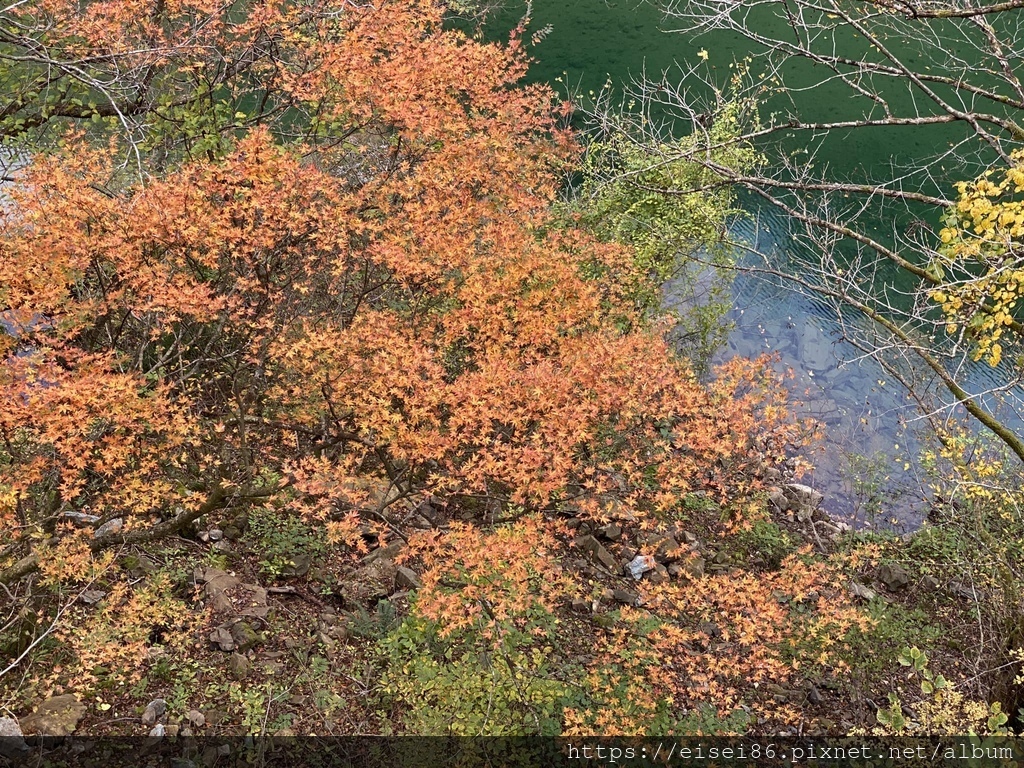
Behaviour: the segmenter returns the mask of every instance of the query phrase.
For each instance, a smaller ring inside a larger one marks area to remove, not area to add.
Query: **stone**
[[[797,483],[790,483],[783,486],[782,490],[786,500],[786,509],[794,511],[801,522],[808,522],[812,517],[814,512],[822,502],[824,497],[821,493],[808,486]]]
[[[581,613],[589,613],[591,606],[590,602],[581,598],[574,598],[571,603],[572,610]]]
[[[95,529],[93,534],[95,538],[101,538],[104,536],[114,534],[120,532],[123,527],[123,522],[122,518],[114,518]]]
[[[393,561],[406,546],[404,540],[396,539],[384,547],[378,547],[365,556],[362,560],[363,565],[368,565],[379,559],[385,559]]]
[[[250,669],[250,663],[247,657],[239,653],[233,653],[230,658],[229,663],[229,670],[234,678],[241,680],[245,678],[248,674]]]
[[[637,555],[634,559],[627,564],[626,568],[633,578],[638,581],[642,578],[644,573],[655,569],[656,565],[654,558],[648,555]]]
[[[768,498],[770,503],[780,512],[785,512],[788,508],[788,504],[785,493],[783,491],[780,487],[771,487],[768,492]]]
[[[222,540],[224,537],[224,532],[220,529],[215,528],[208,531],[208,536],[210,541],[215,542]]]
[[[203,713],[195,709],[190,709],[185,715],[185,719],[195,727],[201,727],[205,725],[206,719]]]
[[[669,581],[669,573],[666,567],[659,563],[654,570],[649,574],[648,578],[651,584],[658,585],[665,583]]]
[[[231,542],[225,539],[222,539],[212,544],[211,550],[220,553],[230,553],[233,549]]]
[[[235,650],[235,642],[229,630],[226,626],[218,626],[209,634],[209,641],[223,651],[227,652]]]
[[[249,623],[240,621],[233,624],[230,629],[230,634],[238,651],[243,653],[251,649],[258,644],[264,642],[262,637]]]
[[[611,523],[600,528],[598,532],[602,537],[610,541],[616,541],[620,539],[622,535],[622,530],[621,526],[615,523]]]
[[[13,760],[21,758],[29,751],[29,747],[25,741],[20,726],[13,718],[3,717],[0,720],[0,756]]]
[[[312,559],[310,555],[305,553],[300,553],[282,567],[280,571],[281,576],[287,578],[295,578],[305,576],[310,570]]]
[[[336,588],[336,593],[349,609],[361,607],[370,609],[380,600],[392,594],[395,590],[397,575],[397,568],[392,560],[380,556],[348,575]]]
[[[613,571],[616,570],[617,562],[615,558],[611,554],[594,536],[588,534],[575,539],[575,543],[580,549],[588,554],[606,568]]]
[[[422,582],[417,574],[411,569],[404,566],[398,566],[396,569],[396,582],[400,587],[411,590],[421,589]]]
[[[71,693],[47,699],[39,705],[34,713],[21,719],[21,728],[24,734],[35,734],[49,736],[67,736],[74,732],[78,724],[88,709],[82,704]]]
[[[159,718],[166,714],[167,706],[165,699],[158,698],[151,701],[146,707],[142,715],[142,721],[143,725],[151,726],[155,724]]]
[[[103,590],[85,590],[80,594],[79,599],[84,603],[88,605],[96,604],[106,596],[107,592]]]
[[[910,575],[903,567],[898,564],[892,563],[884,563],[878,568],[877,575],[878,579],[891,591],[898,591],[907,587],[910,582]]]
[[[850,584],[850,591],[853,596],[866,601],[871,601],[877,597],[877,593],[868,587],[856,581],[852,581]]]
[[[617,602],[627,605],[636,606],[640,604],[640,598],[637,594],[625,589],[613,589],[611,592],[611,597]]]
[[[210,725],[214,726],[219,725],[228,719],[229,715],[226,711],[217,709],[206,711],[206,722]]]
[[[931,575],[927,575],[922,578],[921,583],[922,588],[928,591],[937,591],[940,586],[940,581]]]
[[[691,579],[695,579],[703,577],[705,573],[705,560],[700,557],[691,557],[682,565],[682,574]]]
[[[692,546],[697,544],[698,540],[697,536],[692,533],[688,531],[682,531],[681,536],[682,540],[687,544]]]
[[[679,543],[673,537],[665,537],[658,545],[655,555],[655,559],[660,563],[664,565],[678,560],[682,554],[683,550]]]

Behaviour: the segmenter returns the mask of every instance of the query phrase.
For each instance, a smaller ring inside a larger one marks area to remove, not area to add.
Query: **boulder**
[[[249,624],[243,621],[238,621],[233,624],[230,629],[230,634],[236,648],[239,652],[243,653],[253,648],[254,646],[263,642],[262,636]]]
[[[412,590],[420,589],[422,586],[422,582],[418,575],[410,568],[403,566],[396,567],[396,583],[401,587],[405,589]]]
[[[165,700],[159,698],[151,701],[146,707],[142,715],[142,724],[148,726],[152,726],[166,713],[167,705]]]
[[[398,571],[393,561],[384,557],[379,557],[350,574],[337,586],[336,593],[344,602],[347,608],[372,607],[381,599],[391,595],[395,590]]]
[[[592,535],[586,535],[575,538],[575,544],[583,551],[606,568],[613,571],[616,570],[617,564],[616,560],[606,548]]]
[[[850,591],[853,596],[866,601],[871,601],[877,597],[877,593],[865,585],[855,581],[850,582]]]
[[[891,591],[898,591],[907,587],[910,582],[910,575],[901,565],[894,563],[884,563],[878,568],[877,575],[878,579]]]
[[[655,559],[662,564],[666,564],[677,561],[683,553],[683,550],[679,543],[672,537],[666,537],[659,542],[655,555]]]
[[[25,756],[29,748],[23,737],[21,728],[14,719],[3,716],[0,720],[0,756],[15,761]]]
[[[86,705],[81,704],[73,695],[67,694],[50,698],[41,703],[34,713],[21,719],[21,729],[26,734],[35,734],[49,736],[67,736],[74,732],[78,723],[87,711]]]
[[[794,511],[801,522],[806,522],[811,520],[815,511],[824,499],[823,495],[809,486],[797,483],[788,483],[781,488],[785,498],[786,505],[785,509]]]
[[[238,653],[233,653],[230,658],[229,663],[229,671],[234,678],[239,680],[243,679],[248,675],[250,668],[250,663],[248,659],[245,655]]]

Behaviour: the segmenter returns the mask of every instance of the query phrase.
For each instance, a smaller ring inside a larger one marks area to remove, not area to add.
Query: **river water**
[[[918,527],[928,510],[928,478],[922,475],[917,455],[928,432],[913,400],[877,363],[843,340],[844,332],[857,318],[838,319],[832,309],[814,298],[756,275],[738,274],[733,285],[732,332],[715,359],[766,352],[777,354],[776,371],[788,379],[798,413],[818,419],[824,426],[824,439],[806,455],[814,466],[802,479],[825,493],[827,511],[858,526],[906,530]],[[653,6],[620,0],[533,0],[530,30],[538,31],[531,48],[535,61],[529,78],[583,94],[599,91],[607,83],[621,91],[643,76],[679,81],[682,70],[699,61],[720,81],[729,73],[729,65],[749,53],[747,41],[721,32],[692,39],[674,32]],[[818,147],[817,163],[827,163],[838,175],[854,175],[876,166],[908,165],[955,138],[940,127],[907,129],[877,129],[830,136]],[[748,215],[736,220],[733,235],[780,262],[793,262],[800,247],[787,234],[787,221],[777,213],[746,200]],[[819,89],[798,98],[814,99],[815,119],[830,120],[852,118],[848,94]],[[667,307],[686,304],[692,284],[671,282],[664,287]],[[492,23],[492,29],[511,29],[525,7],[513,3],[503,17]],[[993,373],[980,366],[969,377],[982,390]],[[1011,413],[1009,421],[1024,427],[1021,416]],[[946,411],[945,416],[962,417],[959,408]],[[972,176],[960,168],[960,179]],[[931,190],[948,195],[951,189]]]

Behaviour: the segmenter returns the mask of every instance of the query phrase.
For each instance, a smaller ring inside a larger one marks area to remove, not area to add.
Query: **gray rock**
[[[591,609],[591,602],[581,598],[576,598],[572,600],[571,605],[572,610],[581,613],[589,613]]]
[[[122,518],[114,518],[95,529],[93,534],[95,538],[100,538],[107,535],[120,532],[123,527],[123,522]]]
[[[13,760],[20,758],[29,750],[17,721],[11,718],[3,717],[0,721],[0,756]]]
[[[221,651],[229,652],[235,650],[235,642],[228,627],[224,626],[218,626],[209,634],[209,640],[212,644],[217,646]]]
[[[939,580],[932,576],[927,575],[922,578],[921,583],[922,588],[928,591],[937,591],[940,586]]]
[[[768,498],[770,503],[780,512],[785,512],[788,508],[788,502],[785,494],[781,488],[777,487],[771,487],[768,492]]]
[[[251,649],[258,644],[264,642],[262,637],[249,623],[240,621],[233,624],[230,629],[230,634],[236,648],[239,652],[243,653]]]
[[[799,483],[789,483],[782,487],[786,500],[786,509],[794,511],[798,519],[804,522],[811,520],[814,512],[824,499],[823,495],[810,487]]]
[[[380,559],[394,560],[397,556],[406,546],[404,540],[396,539],[384,547],[379,547],[371,552],[362,559],[363,564],[368,565]]]
[[[410,568],[403,566],[396,567],[396,582],[401,588],[412,590],[420,589],[422,586],[422,582],[417,574]]]
[[[684,550],[673,537],[665,537],[658,545],[655,555],[655,559],[662,564],[666,564],[677,561],[681,556]]]
[[[597,532],[604,538],[611,541],[616,541],[620,539],[622,535],[622,530],[621,526],[615,523],[611,523],[602,527]]]
[[[852,581],[850,584],[850,591],[853,596],[867,601],[871,601],[877,597],[877,593],[870,588],[856,581]]]
[[[201,727],[205,725],[206,719],[203,713],[195,709],[190,709],[185,715],[185,719],[195,727]]]
[[[81,593],[79,598],[82,602],[88,605],[96,604],[106,596],[107,592],[103,590],[86,590]]]
[[[640,599],[639,595],[628,590],[622,589],[612,589],[612,597],[615,601],[626,605],[635,606],[640,605]]]
[[[575,539],[575,543],[580,549],[588,554],[606,568],[613,571],[616,570],[617,563],[615,559],[611,554],[596,538],[591,535],[584,535]]]
[[[47,699],[39,705],[34,713],[21,719],[20,725],[23,733],[50,736],[67,736],[74,732],[78,723],[87,711],[86,705],[81,704],[71,693]]]
[[[682,574],[691,579],[695,579],[703,577],[705,573],[705,560],[700,557],[692,557],[685,562],[682,566]]]
[[[383,557],[379,557],[350,574],[337,586],[336,593],[342,598],[347,608],[372,607],[379,600],[392,594],[395,590],[397,575],[397,568],[391,560]]]
[[[142,716],[142,721],[143,725],[151,726],[155,724],[159,718],[165,714],[167,709],[166,700],[158,698],[151,701],[146,707]]]
[[[221,553],[230,553],[233,549],[231,542],[225,539],[222,539],[212,544],[211,550]]]
[[[898,564],[892,563],[884,563],[878,568],[877,575],[878,579],[891,591],[898,591],[907,587],[910,582],[910,575],[903,567]]]
[[[166,730],[164,724],[156,724],[150,732],[148,736],[150,739],[154,739],[158,740],[163,738],[165,734]]]
[[[312,560],[310,555],[305,553],[301,553],[297,555],[288,563],[281,568],[280,575],[284,577],[291,578],[305,576],[310,570]]]
[[[651,584],[658,585],[663,584],[669,581],[669,573],[666,567],[659,563],[654,570],[649,574],[648,578]]]
[[[74,511],[66,511],[62,513],[62,517],[73,520],[78,528],[100,521],[100,516]]]
[[[208,536],[210,541],[215,542],[222,540],[224,537],[224,532],[220,529],[215,528],[208,531]]]
[[[248,674],[250,669],[250,663],[247,657],[239,653],[233,653],[230,658],[229,663],[229,671],[233,677],[240,680],[245,678]]]

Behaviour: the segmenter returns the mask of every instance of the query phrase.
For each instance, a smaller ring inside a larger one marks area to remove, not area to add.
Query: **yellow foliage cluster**
[[[957,183],[959,199],[940,233],[940,255],[947,266],[968,271],[963,279],[951,281],[930,292],[930,296],[941,308],[946,319],[946,331],[952,335],[964,327],[975,342],[974,360],[985,359],[993,367],[999,365],[1004,351],[1001,341],[1005,329],[1016,321],[1013,312],[1024,290],[1024,271],[1021,248],[1024,236],[1024,150],[1011,153],[1012,165],[1003,169],[990,169],[974,181]]]

